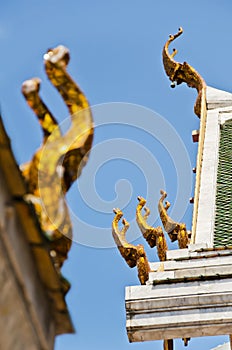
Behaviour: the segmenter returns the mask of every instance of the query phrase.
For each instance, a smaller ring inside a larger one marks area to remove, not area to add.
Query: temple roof
[[[38,273],[38,275],[45,290],[51,305],[52,316],[55,321],[55,334],[71,333],[74,332],[73,326],[71,320],[65,300],[63,285],[64,282],[54,266],[49,251],[48,242],[42,232],[33,206],[22,199],[27,192],[25,183],[20,170],[13,153],[10,140],[5,130],[2,119],[0,117],[0,167],[3,174],[8,191],[12,200],[11,204],[14,208],[21,226],[21,228],[30,247]]]

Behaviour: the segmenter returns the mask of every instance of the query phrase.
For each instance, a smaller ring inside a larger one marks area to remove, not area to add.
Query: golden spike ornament
[[[41,80],[38,78],[33,78],[26,81],[22,84],[22,92],[28,104],[36,115],[40,124],[43,134],[43,145],[45,144],[49,136],[53,134],[53,137],[58,138],[61,136],[61,132],[59,128],[58,124],[55,118],[42,100],[39,95]],[[41,152],[43,146],[41,146],[39,150],[34,154],[33,159],[29,162],[20,166],[23,171],[23,174],[27,181],[29,192],[30,193],[38,197],[39,197],[38,180],[38,172]]]
[[[123,216],[123,212],[118,208],[112,210],[115,214],[112,224],[112,234],[115,242],[122,256],[131,268],[137,266],[138,273],[138,277],[142,285],[145,284],[149,277],[150,268],[149,264],[143,245],[140,244],[136,246],[127,242],[126,237],[126,233],[129,228],[129,224],[126,219],[122,220],[123,227],[120,231],[119,226],[119,222]]]
[[[170,202],[166,201],[164,206],[163,201],[167,198],[167,193],[162,190],[160,191],[161,197],[158,203],[158,208],[160,216],[160,218],[163,224],[165,230],[168,234],[172,242],[178,240],[178,244],[180,249],[186,248],[189,243],[189,235],[186,229],[186,225],[183,223],[178,223],[174,221],[174,220],[170,218],[167,212],[170,206]]]
[[[139,202],[136,209],[136,220],[139,227],[143,236],[146,240],[152,249],[155,245],[157,248],[157,253],[160,260],[161,261],[165,261],[166,259],[166,252],[168,248],[167,245],[165,237],[161,226],[159,226],[155,228],[151,226],[147,223],[147,219],[150,214],[150,212],[149,208],[144,205],[146,205],[146,201],[143,197],[139,196],[137,198]],[[143,208],[144,210],[144,215],[142,212]]]
[[[37,117],[43,132],[43,142],[45,143],[48,137],[49,136],[55,131],[59,131],[59,135],[57,136],[60,136],[60,130],[59,130],[57,121],[40,97],[39,93],[41,82],[42,81],[38,78],[34,78],[24,82],[22,85],[22,92],[27,101],[28,104],[32,109],[35,113]]]
[[[177,49],[174,49],[172,54],[169,53],[169,47],[170,43],[180,36],[183,32],[183,28],[179,28],[178,33],[169,36],[169,38],[165,44],[162,52],[164,69],[167,75],[172,82],[171,87],[174,87],[184,82],[190,87],[197,89],[198,95],[195,103],[194,110],[196,115],[200,118],[202,109],[202,105],[206,103],[205,100],[205,96],[206,84],[204,80],[196,70],[190,65],[186,62],[180,63],[175,61],[174,57],[177,53]]]
[[[28,194],[24,199],[33,203],[42,229],[49,241],[51,254],[58,269],[61,267],[71,246],[72,231],[72,227],[68,209],[64,195],[80,174],[83,167],[87,161],[93,138],[93,120],[89,104],[85,96],[78,86],[72,79],[66,70],[69,59],[69,50],[63,46],[58,46],[57,48],[48,50],[44,57],[45,61],[45,69],[48,77],[51,82],[57,89],[69,110],[71,119],[71,126],[63,136],[55,118],[49,110],[39,95],[40,83],[40,79],[36,78],[24,82],[22,86],[22,92],[28,104],[32,109],[36,115],[43,131],[43,142],[41,146],[35,153],[31,161],[21,168],[28,187]]]

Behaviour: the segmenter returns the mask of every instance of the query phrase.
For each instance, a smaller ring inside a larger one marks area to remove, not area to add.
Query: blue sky
[[[160,186],[165,186],[169,195],[169,201],[177,203],[173,207],[173,213],[182,217],[190,230],[192,208],[185,199],[194,192],[187,186],[194,181],[189,170],[194,166],[197,147],[191,140],[191,131],[199,127],[199,119],[192,113],[196,92],[184,85],[172,90],[163,69],[161,58],[162,48],[169,34],[177,31],[179,26],[184,27],[184,34],[174,45],[179,50],[177,60],[186,61],[194,66],[206,80],[207,84],[231,92],[231,59],[232,53],[231,36],[232,1],[167,1],[137,0],[97,1],[83,0],[61,1],[45,0],[37,1],[22,0],[0,2],[0,44],[1,49],[0,94],[1,112],[19,164],[29,160],[41,141],[41,133],[36,119],[28,108],[20,91],[22,82],[36,75],[42,79],[41,95],[60,122],[69,116],[62,101],[45,76],[42,57],[48,48],[62,44],[68,47],[71,53],[69,72],[82,88],[92,105],[102,105],[93,109],[96,126],[93,152],[78,184],[74,186],[68,196],[74,219],[74,232],[82,244],[74,243],[62,273],[71,281],[72,288],[67,297],[67,301],[76,331],[75,335],[65,335],[57,338],[55,350],[69,349],[94,350],[118,349],[123,350],[136,349],[141,350],[162,349],[162,342],[128,344],[125,327],[124,290],[126,285],[138,284],[135,270],[129,269],[115,248],[104,248],[104,237],[111,240],[112,205],[122,205],[126,217],[131,223],[134,219],[137,194],[149,198],[148,204],[154,214],[152,220],[157,224],[157,202]],[[223,342],[226,337],[192,339],[188,349],[199,348],[209,349]],[[150,261],[157,261],[155,251],[149,248],[140,237],[135,243],[144,243]],[[113,102],[120,102],[118,119]],[[120,108],[125,111],[127,126],[123,122]],[[178,196],[183,189],[185,196],[182,203]],[[143,128],[133,125],[144,120]],[[182,343],[178,341],[178,349],[184,348]],[[177,144],[184,153],[178,153]],[[138,159],[133,158],[136,153]]]

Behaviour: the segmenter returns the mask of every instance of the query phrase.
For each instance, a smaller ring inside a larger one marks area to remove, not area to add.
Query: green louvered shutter
[[[216,247],[228,245],[232,246],[232,120],[228,120],[223,126],[220,137],[219,154],[219,159],[217,177],[216,205],[215,227],[214,236],[214,246]]]

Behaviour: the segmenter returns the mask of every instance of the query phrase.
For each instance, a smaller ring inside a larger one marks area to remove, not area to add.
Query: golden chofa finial
[[[138,276],[141,284],[144,285],[149,277],[150,268],[143,245],[140,244],[136,246],[127,242],[126,237],[126,233],[129,228],[129,223],[124,218],[122,221],[123,227],[120,231],[119,226],[119,222],[123,216],[123,212],[118,208],[112,209],[115,214],[112,224],[112,234],[116,244],[122,256],[131,268],[137,266],[138,272]]]
[[[28,189],[28,193],[24,199],[33,203],[38,217],[41,228],[48,240],[52,258],[59,270],[67,256],[68,252],[71,246],[72,228],[68,207],[64,196],[72,184],[80,175],[82,169],[86,163],[92,143],[93,135],[93,122],[91,110],[86,97],[77,84],[73,80],[66,70],[69,58],[69,50],[62,45],[50,50],[44,55],[44,62],[45,68],[48,78],[52,84],[56,88],[63,99],[70,113],[71,125],[68,131],[63,135],[55,118],[42,100],[39,94],[40,86],[40,79],[36,78],[25,81],[22,86],[22,92],[28,104],[35,113],[43,131],[43,142],[41,146],[35,153],[31,161],[22,167],[23,173]]]
[[[178,244],[180,249],[187,248],[187,246],[189,242],[189,235],[186,229],[186,225],[183,223],[178,223],[171,219],[168,214],[167,211],[170,206],[170,202],[166,202],[164,207],[163,200],[167,197],[167,193],[161,189],[160,194],[161,192],[161,197],[158,204],[159,214],[165,230],[168,234],[172,242],[178,240]]]
[[[167,75],[172,82],[171,87],[174,87],[184,82],[190,87],[197,89],[198,95],[195,103],[194,110],[196,115],[200,118],[202,112],[202,108],[204,108],[203,104],[205,105],[206,101],[205,92],[206,88],[206,84],[204,80],[196,70],[186,62],[182,63],[177,62],[173,59],[177,52],[174,48],[172,54],[169,53],[169,44],[183,33],[183,30],[180,26],[178,33],[169,36],[169,38],[165,44],[163,50],[163,63],[165,71]]]
[[[165,261],[166,259],[166,252],[168,248],[167,245],[165,237],[161,226],[159,226],[155,228],[151,226],[147,223],[147,219],[150,213],[150,212],[149,208],[145,207],[146,201],[143,197],[139,196],[137,198],[139,202],[136,209],[136,220],[139,227],[143,236],[146,240],[152,249],[155,245],[157,247],[157,251],[160,261]],[[144,209],[145,213],[143,215],[142,213],[142,209]]]

